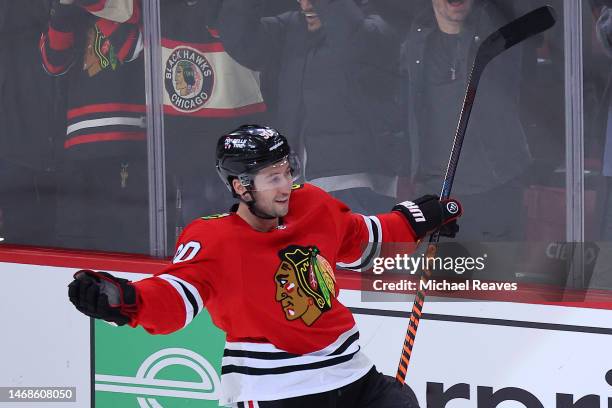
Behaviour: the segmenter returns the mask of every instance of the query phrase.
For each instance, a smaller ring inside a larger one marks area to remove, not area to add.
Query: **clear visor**
[[[254,173],[248,173],[240,176],[241,183],[246,186],[251,186],[253,191],[263,191],[284,188],[290,188],[292,184],[299,180],[301,173],[301,168],[299,159],[295,154],[291,154],[281,160]]]

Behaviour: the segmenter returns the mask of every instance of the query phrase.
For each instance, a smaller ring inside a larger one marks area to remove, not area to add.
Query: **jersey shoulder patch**
[[[307,194],[310,196],[331,197],[329,194],[322,189],[321,188],[309,183],[303,183],[305,184],[300,184],[298,188],[291,188],[294,190],[299,190],[303,191],[302,195]]]
[[[292,184],[292,185],[291,189],[294,190],[302,189],[304,186],[304,184]]]
[[[221,214],[216,214],[200,217],[203,220],[210,220],[222,218],[226,217],[230,215],[230,213],[219,213]]]

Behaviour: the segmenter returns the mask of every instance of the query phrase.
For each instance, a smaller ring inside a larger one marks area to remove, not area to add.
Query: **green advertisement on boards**
[[[213,325],[209,315],[204,311],[185,328],[169,335],[151,335],[141,328],[119,327],[112,326],[101,320],[95,320],[94,326],[95,372],[95,407],[144,408],[217,407],[220,394],[220,369],[225,340],[225,334]]]

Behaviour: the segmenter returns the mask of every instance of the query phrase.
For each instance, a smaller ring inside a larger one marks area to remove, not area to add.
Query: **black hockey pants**
[[[380,373],[373,367],[364,377],[348,385],[332,391],[275,401],[264,401],[258,402],[252,401],[238,403],[237,408],[368,408],[419,408],[418,402],[412,390],[406,385],[401,385],[393,378]]]

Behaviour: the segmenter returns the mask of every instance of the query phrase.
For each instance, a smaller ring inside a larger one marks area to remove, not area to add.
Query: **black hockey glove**
[[[461,204],[456,199],[447,199],[440,201],[438,196],[434,195],[425,195],[413,201],[405,201],[394,206],[392,210],[401,212],[407,219],[418,238],[423,238],[426,234],[440,228],[440,235],[453,238],[460,229],[455,219],[461,216],[463,212]]]
[[[117,278],[106,272],[97,272],[90,270],[80,270],[74,274],[74,279],[68,286],[68,294],[70,300],[78,310],[88,316],[95,318],[102,319],[120,326],[130,322],[131,318],[137,311],[136,296],[136,291],[133,285],[126,279]]]

